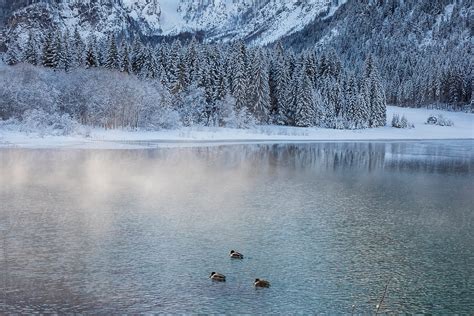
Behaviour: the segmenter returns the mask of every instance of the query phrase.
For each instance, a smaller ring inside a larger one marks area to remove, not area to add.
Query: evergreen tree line
[[[474,110],[473,85],[473,77],[474,61],[472,47],[472,22],[473,2],[468,0],[386,0],[382,1],[354,0],[344,4],[331,19],[317,20],[302,31],[292,35],[284,40],[285,46],[294,48],[298,51],[311,47],[322,38],[326,39],[321,50],[333,50],[337,51],[344,65],[358,68],[363,64],[367,55],[371,54],[377,58],[380,72],[383,76],[385,91],[388,104],[415,107],[436,106],[458,110]],[[337,36],[333,36],[333,30],[337,30]]]
[[[184,43],[178,40],[171,43],[162,43],[155,46],[142,42],[138,36],[130,42],[124,39],[118,40],[114,33],[100,40],[92,34],[85,40],[76,29],[74,32],[49,32],[40,42],[37,35],[31,32],[23,44],[12,44],[7,53],[6,60],[7,64],[27,63],[68,72],[74,69],[87,68],[99,68],[129,74],[145,80],[159,83],[170,96],[170,104],[182,113],[195,113],[196,109],[201,113],[200,124],[224,126],[225,122],[219,118],[220,105],[224,102],[231,102],[235,112],[259,124],[276,124],[301,127],[354,128],[380,127],[386,125],[386,103],[383,85],[374,59],[368,55],[362,72],[358,73],[348,72],[334,52],[319,55],[314,50],[297,54],[285,49],[280,42],[271,48],[248,47],[241,41],[228,44],[204,44],[194,40]],[[196,124],[195,118],[182,115],[181,120],[184,125]]]

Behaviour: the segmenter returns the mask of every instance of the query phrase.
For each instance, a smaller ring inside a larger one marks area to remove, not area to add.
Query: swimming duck
[[[245,257],[242,254],[233,250],[231,250],[229,256],[234,259],[242,259]]]
[[[214,272],[211,272],[210,276],[208,277],[212,279],[211,280],[220,282],[224,282],[226,281],[226,277],[222,274]]]
[[[257,279],[259,278],[255,279],[254,286],[257,287],[267,288],[270,287],[270,283],[268,281],[259,279]]]

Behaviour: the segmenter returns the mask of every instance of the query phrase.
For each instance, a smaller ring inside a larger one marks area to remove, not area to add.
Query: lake
[[[64,150],[0,149],[0,313],[85,313],[98,314],[121,313],[280,313],[374,313],[386,289],[380,311],[403,313],[473,313],[474,307],[474,141],[431,141],[427,142],[378,142],[240,145],[187,148],[154,148],[139,150]],[[207,278],[213,270],[227,275],[227,283],[216,283]],[[254,289],[254,278],[268,279],[272,286],[267,289]],[[233,248],[245,254],[245,260],[231,260],[227,254]]]

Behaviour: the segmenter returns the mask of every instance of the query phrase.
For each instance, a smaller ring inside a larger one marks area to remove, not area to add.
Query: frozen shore
[[[474,114],[450,112],[436,110],[404,108],[389,106],[387,115],[388,125],[390,125],[393,114],[405,115],[410,123],[416,126],[412,129],[400,129],[388,127],[360,130],[340,130],[316,128],[299,128],[276,126],[260,126],[253,129],[238,129],[202,127],[184,128],[177,130],[167,130],[151,132],[147,131],[133,131],[93,129],[87,138],[81,135],[63,136],[41,136],[35,133],[25,133],[13,129],[4,130],[0,129],[0,148],[79,148],[122,149],[160,147],[198,146],[241,143],[276,143],[299,142],[338,141],[364,141],[405,140],[474,139]],[[441,114],[446,118],[454,122],[454,126],[446,127],[425,124],[428,117],[433,114]]]

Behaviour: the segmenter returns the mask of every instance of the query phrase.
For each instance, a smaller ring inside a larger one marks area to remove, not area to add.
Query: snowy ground
[[[387,140],[422,140],[445,139],[474,139],[474,114],[422,109],[414,109],[394,107],[388,107],[388,114],[389,126],[394,113],[407,116],[409,122],[415,125],[415,129],[398,129],[389,127],[361,130],[340,130],[313,128],[295,128],[275,126],[263,126],[248,130],[221,128],[185,128],[177,130],[166,130],[154,132],[134,132],[119,130],[108,130],[96,129],[92,130],[90,137],[78,136],[42,136],[7,130],[0,130],[0,147],[35,148],[86,148],[119,149],[158,147],[196,146],[241,143],[266,143],[336,141]],[[455,125],[451,127],[434,126],[425,124],[427,117],[432,114],[440,114],[453,121]]]

